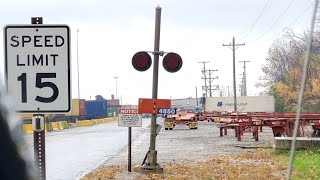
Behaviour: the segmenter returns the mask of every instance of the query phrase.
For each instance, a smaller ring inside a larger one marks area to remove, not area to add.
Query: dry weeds
[[[219,179],[238,180],[257,180],[255,179],[264,180],[266,179],[273,180],[285,179],[286,166],[282,163],[283,159],[280,155],[272,154],[272,150],[258,149],[257,151],[251,152],[232,154],[219,154],[210,156],[207,161],[182,164],[167,163],[161,164],[164,168],[164,174],[140,174],[138,165],[133,166],[133,172],[129,173],[128,174],[126,166],[112,166],[99,169],[83,177],[83,180],[88,180],[125,179],[146,180],[144,179],[161,180],[196,180],[200,179],[207,180]]]

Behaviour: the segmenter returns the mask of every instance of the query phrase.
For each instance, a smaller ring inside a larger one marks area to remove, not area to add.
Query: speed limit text
[[[9,45],[14,48],[32,47],[35,48],[58,48],[64,45],[65,41],[63,36],[57,35],[51,36],[53,35],[49,35],[39,36],[41,35],[29,36],[25,35],[21,36],[14,35],[9,38]],[[54,53],[50,54],[28,54],[21,56],[23,55],[17,54],[16,56],[16,60],[17,66],[56,66],[56,62],[59,55]]]

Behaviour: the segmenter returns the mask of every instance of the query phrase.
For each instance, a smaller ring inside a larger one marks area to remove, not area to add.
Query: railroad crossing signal
[[[183,62],[181,56],[176,53],[170,52],[165,55],[162,63],[165,70],[171,73],[173,73],[178,71],[181,69]],[[136,53],[135,53],[132,59],[132,64],[135,69],[140,72],[148,70],[151,66],[152,62],[151,57],[146,51],[140,51]],[[155,54],[163,55],[164,52],[151,52]]]
[[[172,53],[168,53],[163,59],[163,66],[165,70],[172,73],[176,72],[180,70],[182,66],[182,59],[178,54],[171,52]]]
[[[159,60],[159,56],[163,56],[163,54],[167,54],[163,60],[163,65],[165,70],[172,73],[180,70],[182,66],[182,58],[178,54],[174,53],[165,53],[159,50],[160,44],[160,33],[161,11],[161,7],[156,7],[155,28],[155,32],[154,51],[150,52],[154,55],[153,62],[153,71],[152,94],[152,99],[157,99],[158,89],[158,78]],[[141,172],[146,173],[152,172],[157,173],[163,173],[163,169],[157,162],[157,152],[155,148],[156,142],[156,137],[160,131],[161,125],[157,124],[156,120],[157,116],[155,109],[155,104],[151,104],[150,107],[152,110],[151,124],[150,143],[149,151],[147,153],[140,168]],[[145,71],[149,69],[151,65],[151,58],[147,51],[142,51],[135,54],[132,59],[132,64],[135,69],[139,71]]]
[[[144,71],[148,70],[151,66],[152,62],[150,55],[146,52],[145,51],[141,51],[136,53],[135,54],[132,59],[132,64],[134,68],[138,71]]]

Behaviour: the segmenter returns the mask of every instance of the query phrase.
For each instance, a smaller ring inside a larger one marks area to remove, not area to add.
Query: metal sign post
[[[132,127],[128,127],[128,172],[131,172],[131,157],[132,149],[131,151],[132,141]]]
[[[38,166],[40,180],[45,180],[46,178],[46,162],[45,143],[45,134],[44,125],[42,129],[40,124],[44,124],[44,115],[42,114],[34,114],[33,120],[34,119],[36,120],[32,122],[34,129],[33,127],[34,151],[34,159],[36,166],[37,168]]]
[[[34,160],[36,164],[36,167],[38,167],[40,180],[45,180],[46,178],[46,165],[45,142],[45,132],[44,127],[42,130],[41,127],[42,122],[44,125],[44,114],[34,114],[33,117],[36,117],[36,122],[32,121],[33,127],[35,126],[35,128],[33,128],[34,146]],[[31,20],[31,24],[43,24],[43,18],[41,17],[32,17]],[[38,117],[42,117],[43,118],[38,118]]]
[[[127,127],[128,127],[128,172],[131,172],[131,156],[132,148],[131,150],[132,138],[132,127],[141,127],[142,125],[142,119],[141,114],[138,114],[138,109],[122,109],[122,108],[118,110],[118,126]]]

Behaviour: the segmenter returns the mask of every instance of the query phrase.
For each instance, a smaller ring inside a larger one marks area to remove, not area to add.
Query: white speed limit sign
[[[67,112],[70,110],[71,92],[70,42],[70,28],[66,25],[38,25],[8,25],[4,27],[5,67],[6,83],[9,94],[14,98],[15,102],[16,110],[23,113],[44,113]]]

